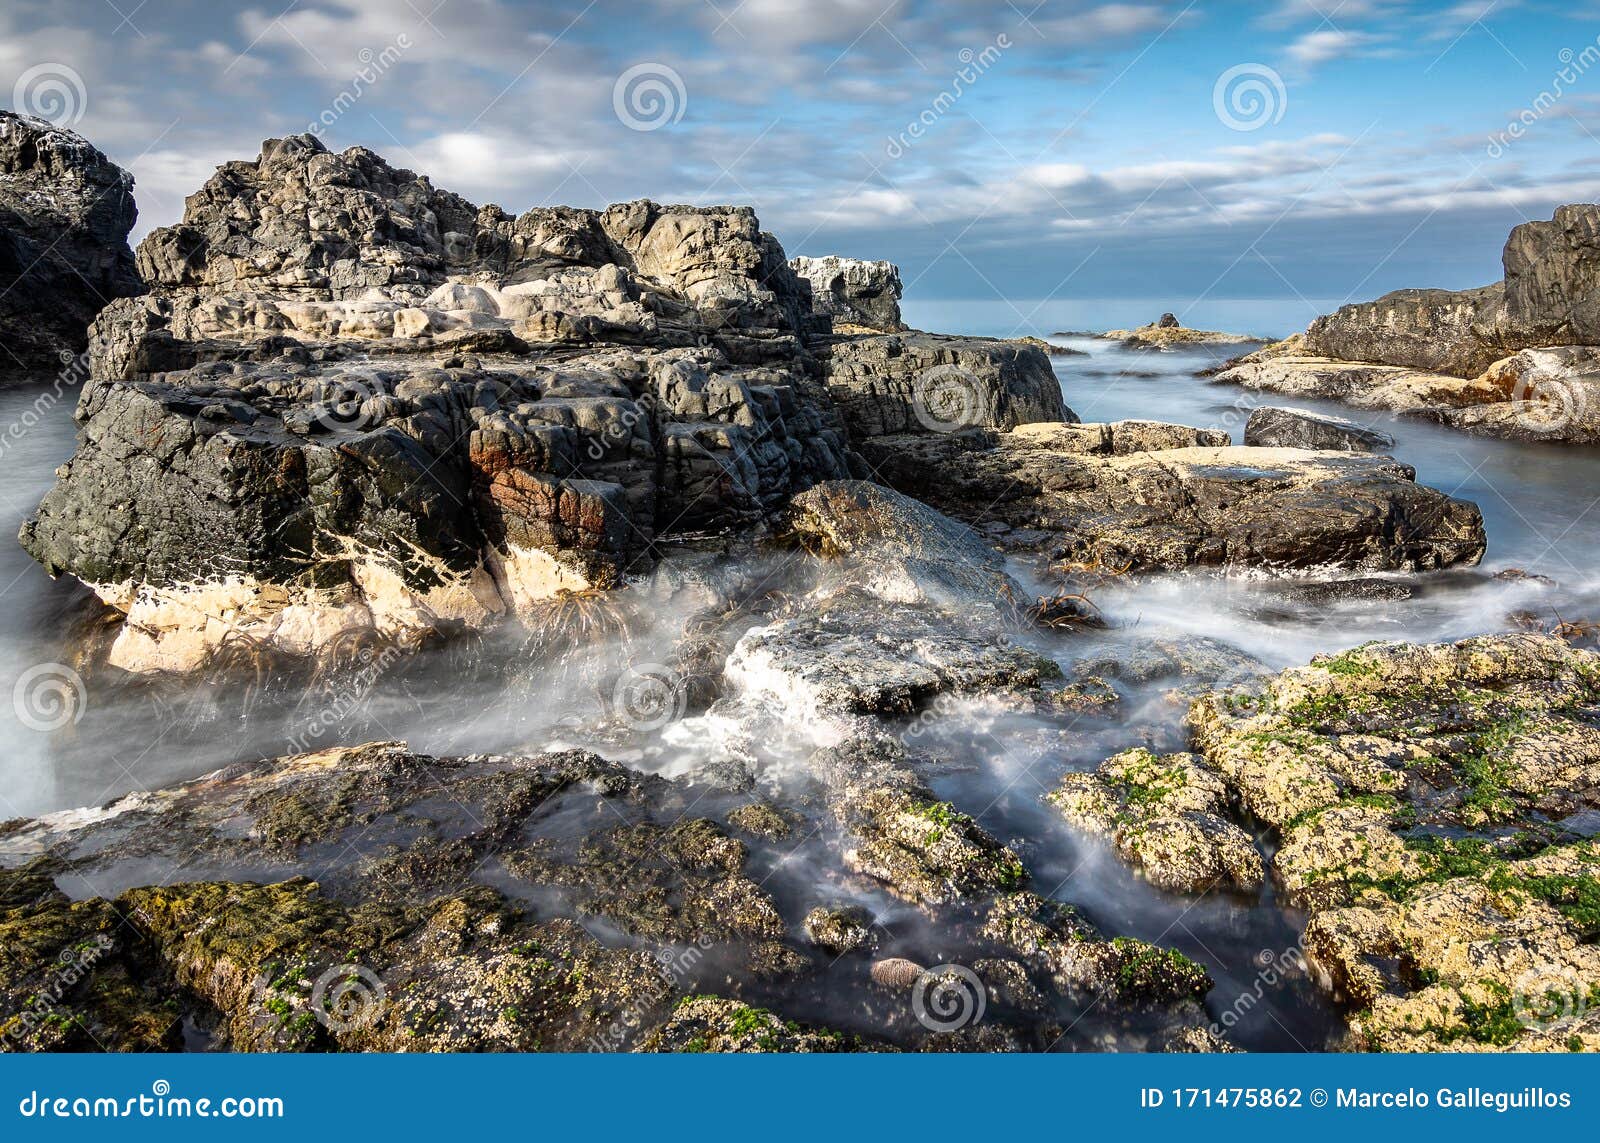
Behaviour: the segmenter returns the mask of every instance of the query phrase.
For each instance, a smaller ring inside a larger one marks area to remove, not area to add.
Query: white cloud
[[[1334,29],[1321,29],[1299,36],[1287,49],[1289,56],[1302,67],[1310,69],[1327,62],[1356,55],[1373,46],[1382,42],[1381,37],[1369,33]]]

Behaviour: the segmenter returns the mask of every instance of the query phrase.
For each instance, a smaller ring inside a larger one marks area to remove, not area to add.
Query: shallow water
[[[11,538],[72,449],[71,401],[50,402],[48,386],[0,394],[0,695],[53,663],[81,669],[82,691],[64,671],[66,708],[28,708],[0,700],[0,818],[102,803],[128,791],[155,788],[235,762],[344,742],[404,738],[417,750],[442,754],[583,744],[639,768],[715,786],[746,782],[777,792],[803,782],[813,734],[773,715],[687,696],[661,684],[674,650],[710,598],[741,601],[726,625],[734,632],[768,621],[813,582],[794,553],[743,554],[734,561],[688,551],[652,580],[629,590],[615,609],[562,618],[571,633],[536,642],[509,632],[408,658],[364,657],[350,672],[309,681],[264,669],[252,679],[132,682],[79,661],[77,649],[98,611],[83,589],[47,578]],[[1288,602],[1270,581],[1190,575],[1107,581],[1091,594],[1115,628],[1106,634],[1040,634],[1036,645],[1071,671],[1078,660],[1176,632],[1212,636],[1279,668],[1374,638],[1441,639],[1506,628],[1512,611],[1532,612],[1547,624],[1600,614],[1600,589],[1591,558],[1600,547],[1600,456],[1593,451],[1507,444],[1338,406],[1298,402],[1374,425],[1396,437],[1395,455],[1418,468],[1418,479],[1480,504],[1491,540],[1483,570],[1396,578],[1412,591],[1410,599],[1313,604]],[[1159,893],[1060,821],[1039,799],[1067,769],[1085,769],[1129,745],[1182,748],[1181,705],[1162,697],[1167,681],[1127,689],[1124,718],[1068,725],[993,711],[981,703],[952,704],[918,721],[916,747],[944,761],[932,778],[936,790],[1021,851],[1039,890],[1078,905],[1105,929],[1177,946],[1206,965],[1218,981],[1208,1006],[1242,1047],[1283,1050],[1326,1048],[1338,1025],[1332,1006],[1294,967],[1292,952],[1302,919],[1271,904],[1210,894],[1198,899]],[[1056,338],[1086,354],[1054,359],[1068,403],[1085,422],[1142,417],[1226,429],[1239,441],[1250,408],[1272,399],[1193,376],[1231,351],[1136,352],[1089,337]],[[803,847],[768,883],[789,913],[817,898],[822,856]],[[891,924],[913,912],[879,894],[855,890]],[[1490,572],[1515,566],[1557,581],[1492,579]],[[1092,1015],[1061,1046],[1094,1046]],[[1006,332],[973,317],[968,332]],[[644,732],[617,727],[623,712]]]

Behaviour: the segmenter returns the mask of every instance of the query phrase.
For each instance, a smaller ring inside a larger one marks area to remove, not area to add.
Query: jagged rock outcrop
[[[134,669],[194,670],[230,638],[307,655],[353,631],[404,640],[449,626],[483,627],[557,592],[612,586],[661,533],[758,525],[781,512],[794,490],[852,473],[845,433],[803,347],[804,288],[749,209],[666,207],[643,201],[597,211],[545,208],[513,219],[492,206],[480,209],[359,147],[337,155],[306,137],[267,142],[258,161],[227,163],[188,203],[184,223],[151,233],[137,255],[152,292],[111,305],[94,324],[91,379],[82,396],[80,447],[21,538],[50,572],[76,575],[127,616],[112,662]]]
[[[1525,223],[1512,230],[1503,250],[1504,281],[1472,290],[1406,289],[1370,302],[1351,304],[1313,321],[1304,335],[1233,362],[1217,374],[1218,379],[1271,390],[1337,399],[1429,417],[1468,431],[1517,439],[1586,443],[1600,439],[1600,365],[1591,349],[1600,345],[1600,204],[1559,206],[1551,220]],[[1543,354],[1530,362],[1527,351]]]
[[[132,177],[77,134],[42,120],[0,110],[0,384],[31,375],[58,375],[86,347],[90,322],[106,303],[139,292],[140,285],[127,237],[136,219]]]
[[[788,264],[810,286],[812,312],[828,316],[836,327],[853,325],[884,332],[904,330],[899,307],[903,289],[898,267],[891,262],[879,260],[870,261],[829,255],[822,257],[795,257]]]

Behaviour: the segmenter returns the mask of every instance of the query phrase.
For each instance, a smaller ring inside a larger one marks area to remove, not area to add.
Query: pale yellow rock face
[[[303,656],[314,656],[343,636],[373,632],[385,638],[403,639],[447,619],[477,630],[491,626],[507,612],[563,590],[579,590],[588,585],[571,573],[560,576],[545,575],[537,557],[555,564],[545,553],[530,553],[526,568],[506,581],[513,589],[510,609],[494,576],[485,567],[463,574],[438,569],[441,582],[425,590],[408,587],[392,563],[371,557],[351,562],[352,585],[337,589],[302,589],[239,577],[161,588],[126,584],[94,586],[101,599],[127,615],[109,652],[109,663],[128,671],[188,673],[203,668],[229,639]]]

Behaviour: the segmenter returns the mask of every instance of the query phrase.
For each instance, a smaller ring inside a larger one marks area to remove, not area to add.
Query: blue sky
[[[666,201],[751,203],[791,252],[895,259],[914,298],[1366,298],[1403,285],[1472,286],[1499,277],[1499,248],[1510,225],[1600,193],[1600,4],[1533,0],[1268,0],[1262,3],[928,0],[560,0],[269,0],[265,4],[146,0],[9,0],[0,11],[0,100],[64,117],[137,175],[143,231],[179,218],[183,201],[223,159],[253,157],[262,139],[319,124],[331,148],[362,144],[478,202],[495,201],[513,212],[549,202],[593,206],[644,196]]]

